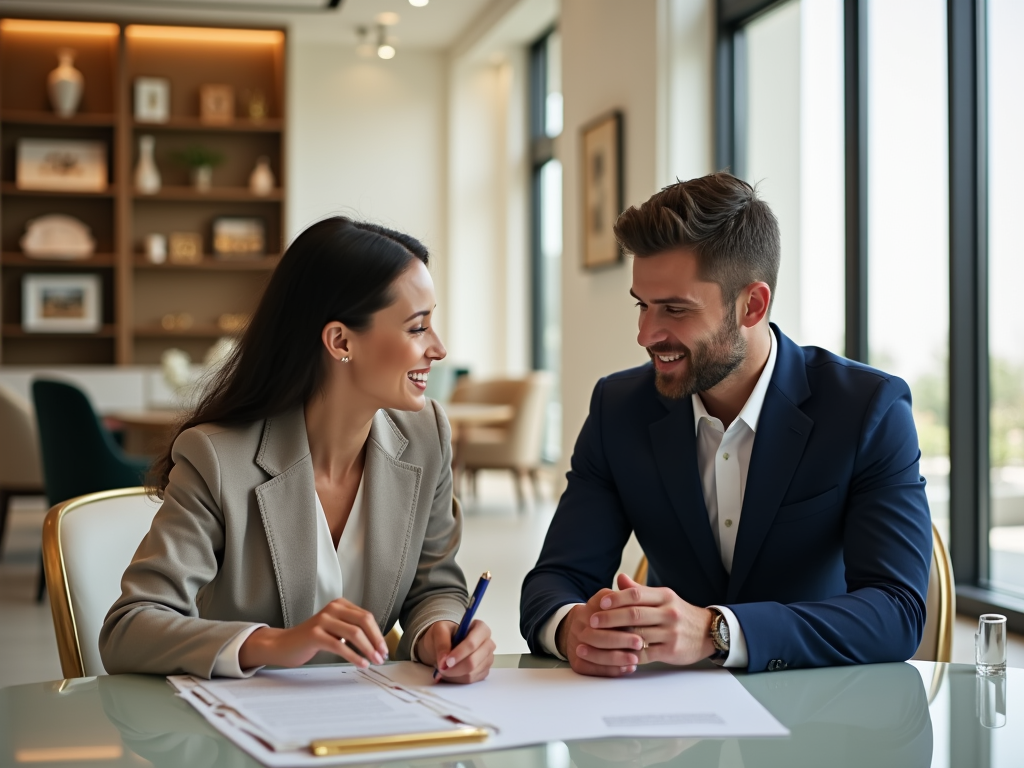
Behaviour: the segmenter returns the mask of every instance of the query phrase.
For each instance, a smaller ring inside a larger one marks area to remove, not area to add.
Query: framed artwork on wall
[[[622,260],[622,252],[614,236],[613,227],[616,219],[623,209],[623,191],[622,112],[614,111],[597,119],[581,129],[583,202],[583,267],[597,268],[616,264]]]
[[[54,139],[20,139],[17,144],[16,183],[18,190],[100,192],[106,191],[108,184],[107,145],[101,141],[89,141]]]
[[[22,325],[25,332],[46,333],[96,333],[102,326],[101,309],[101,278],[94,274],[26,274],[22,282]]]

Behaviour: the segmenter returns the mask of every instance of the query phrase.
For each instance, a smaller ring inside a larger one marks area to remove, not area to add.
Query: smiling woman
[[[486,625],[476,622],[465,640],[452,649],[452,637],[468,600],[464,578],[455,560],[461,534],[461,514],[452,494],[450,428],[440,408],[423,396],[430,367],[447,353],[430,324],[435,302],[426,249],[415,238],[381,227],[337,217],[319,222],[300,235],[285,253],[238,348],[209,385],[157,467],[154,489],[164,502],[122,581],[122,595],[109,612],[99,639],[104,666],[109,671],[244,677],[266,664],[288,666],[345,660],[364,667],[387,659],[384,635],[400,620],[405,632],[396,654],[436,666],[444,680],[469,683],[487,676],[495,649]]]

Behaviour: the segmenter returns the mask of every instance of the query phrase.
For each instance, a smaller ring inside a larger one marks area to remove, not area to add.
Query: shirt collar
[[[777,345],[773,331],[769,327],[770,345],[769,356],[764,368],[755,386],[738,416],[737,420],[742,420],[756,434],[757,426],[769,383],[770,383],[776,362],[777,354]],[[699,433],[699,426],[702,418],[714,419],[706,409],[698,393],[691,395],[693,408],[695,431]]]

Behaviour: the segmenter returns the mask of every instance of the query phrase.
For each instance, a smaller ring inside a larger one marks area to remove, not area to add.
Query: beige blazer
[[[316,584],[316,545],[317,525],[314,477],[302,407],[281,415],[244,426],[201,425],[183,432],[174,443],[172,468],[163,504],[122,579],[122,594],[109,611],[100,634],[100,653],[109,673],[184,673],[210,677],[217,655],[239,632],[257,622],[288,629],[312,617]],[[413,639],[428,625],[439,620],[460,621],[468,600],[464,575],[454,559],[461,539],[461,511],[452,494],[450,427],[441,408],[431,400],[421,412],[379,411],[373,419],[365,457],[364,488],[367,515],[363,607],[374,615],[385,633],[399,620],[405,632],[396,656],[409,659]]]

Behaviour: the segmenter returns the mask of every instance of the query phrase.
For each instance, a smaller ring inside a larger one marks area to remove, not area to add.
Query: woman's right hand
[[[368,667],[370,663],[382,664],[387,658],[387,647],[373,614],[340,597],[330,603],[308,620],[290,629],[263,627],[253,632],[243,643],[239,652],[239,664],[242,669],[268,665],[287,667],[296,667],[305,664],[319,651],[333,653],[362,668]]]

